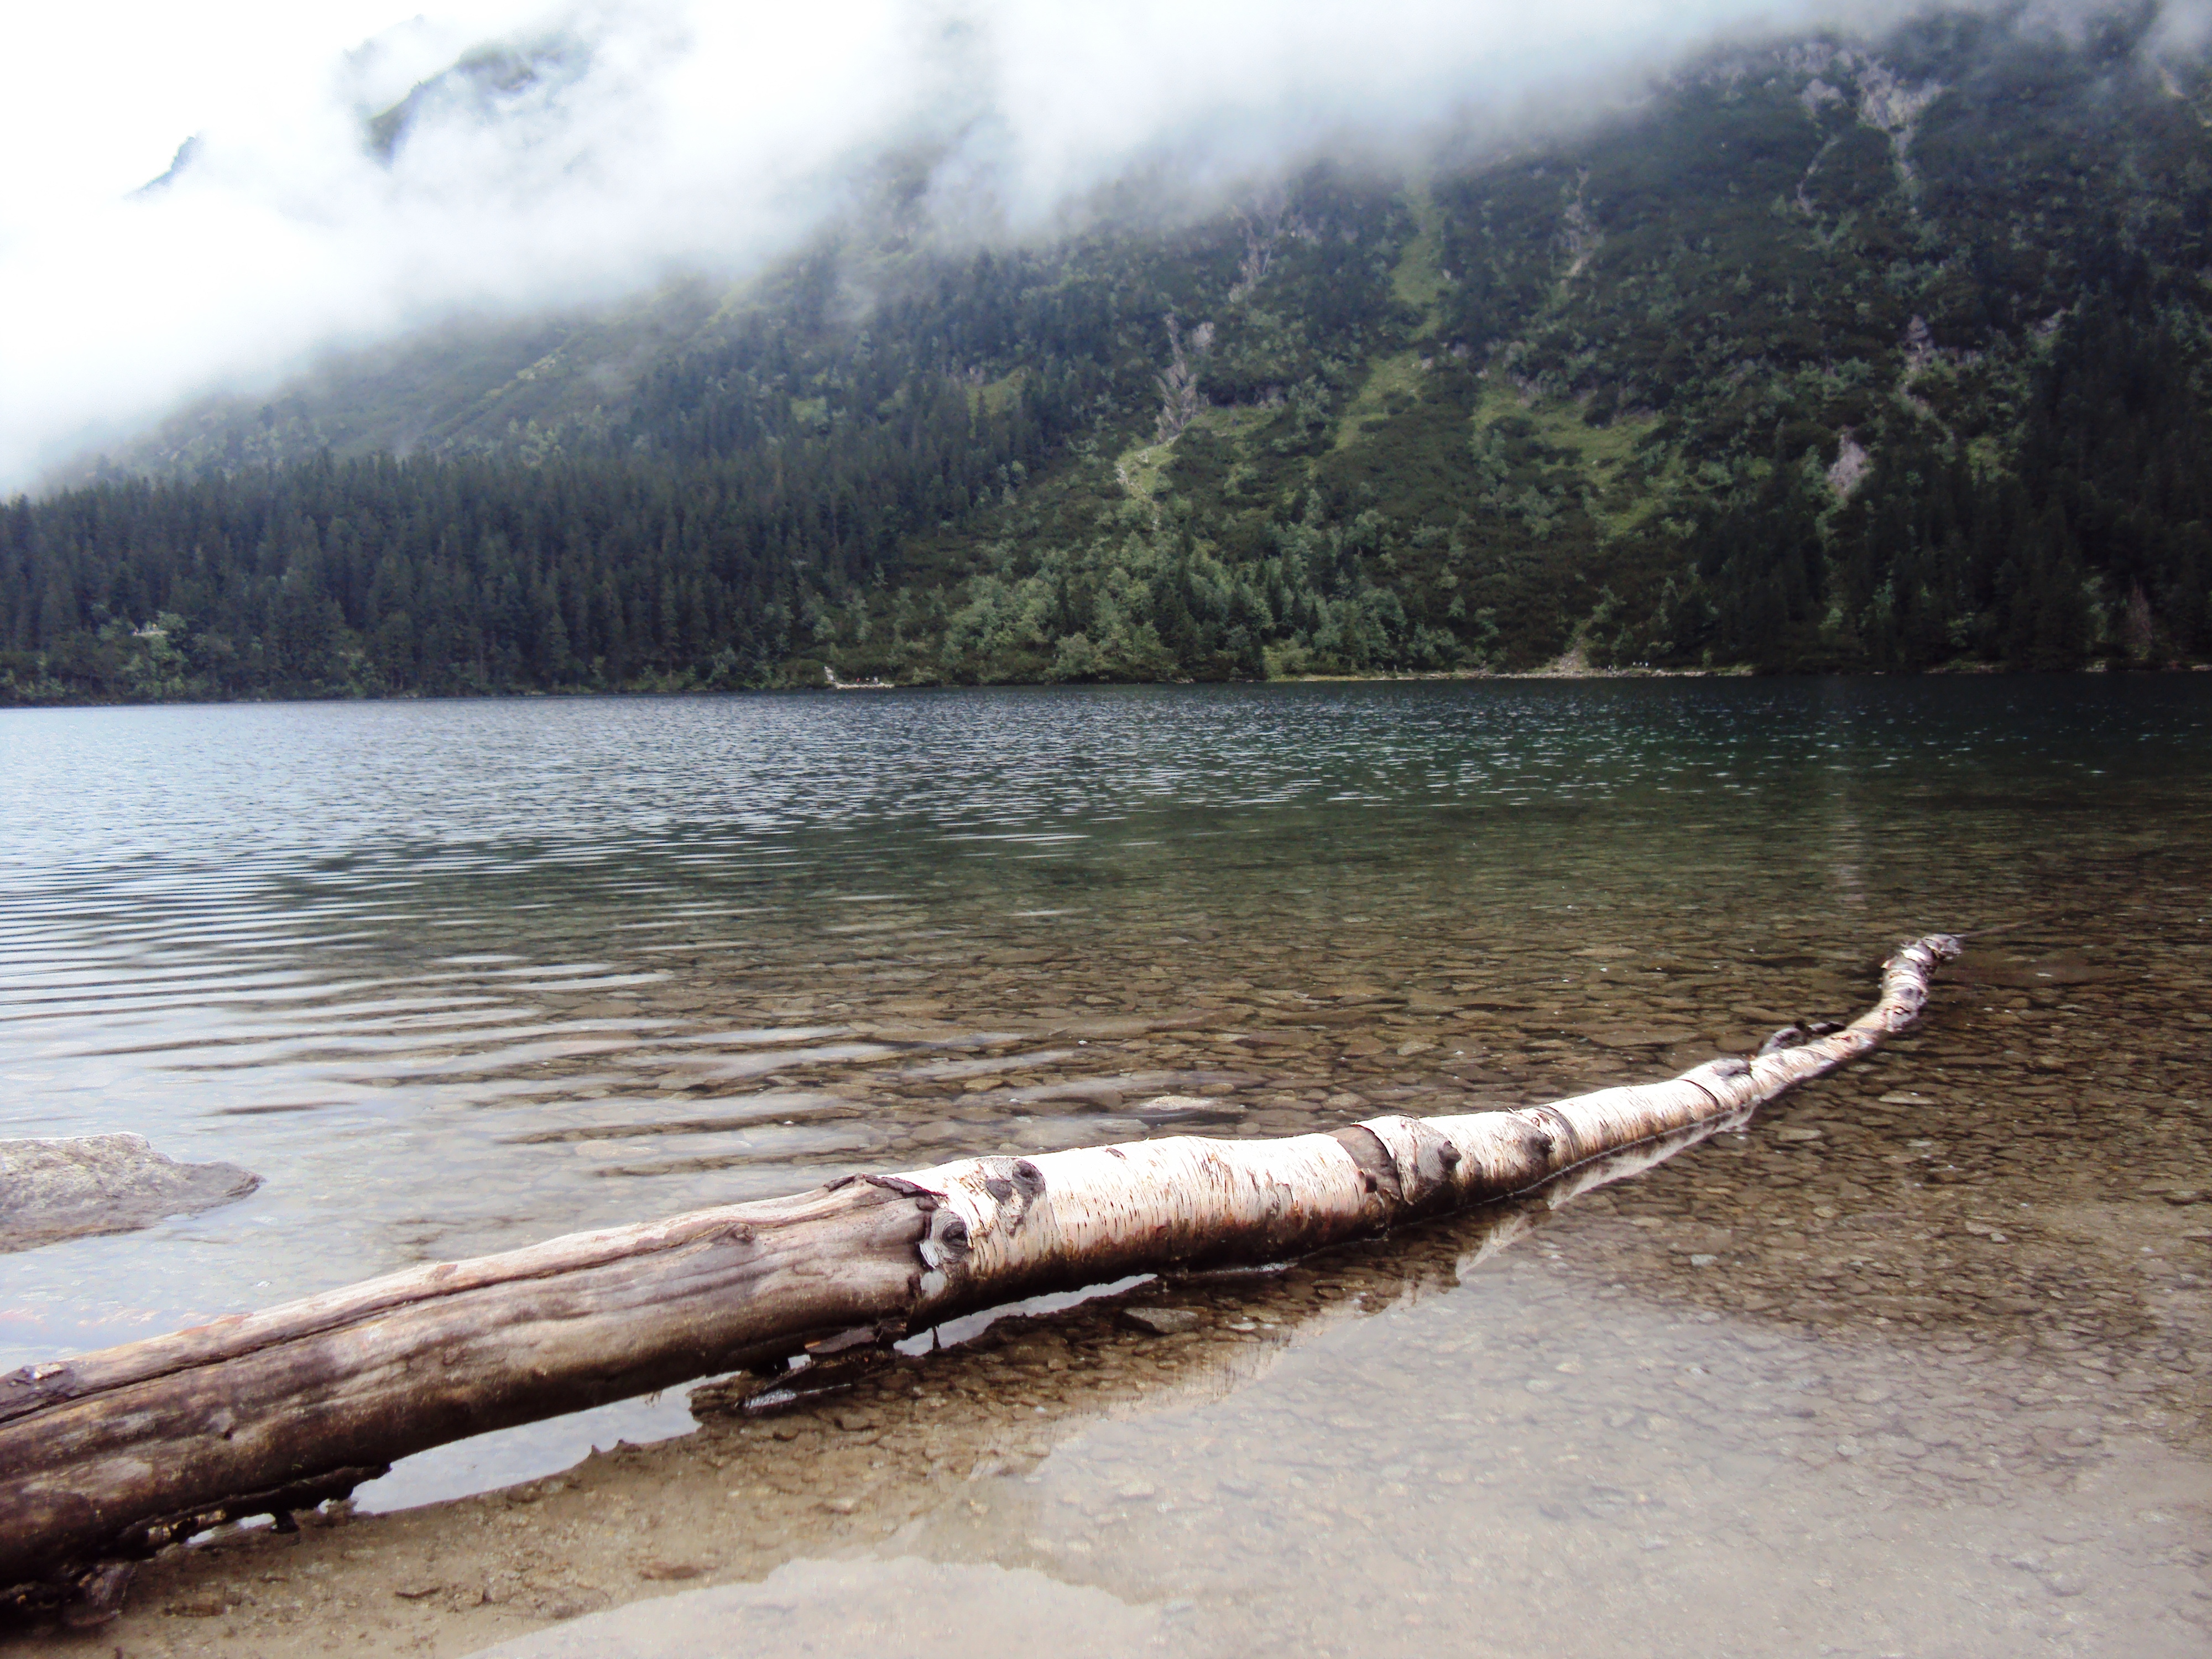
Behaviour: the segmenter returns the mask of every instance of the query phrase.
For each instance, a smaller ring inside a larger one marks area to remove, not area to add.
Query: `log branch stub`
[[[428,1266],[0,1378],[0,1600],[51,1601],[118,1581],[106,1565],[141,1556],[216,1520],[301,1509],[346,1492],[399,1458],[453,1440],[818,1347],[826,1353],[1047,1289],[1078,1288],[1139,1272],[1278,1261],[1455,1208],[1510,1199],[1571,1176],[1562,1192],[1638,1167],[1624,1152],[1741,1119],[1763,1100],[1870,1050],[1916,1020],[1934,969],[1959,952],[1956,939],[1935,934],[1907,945],[1885,963],[1881,1001],[1850,1024],[1694,1068],[1675,1079],[1513,1110],[1422,1119],[1389,1115],[1334,1131],[1264,1141],[1172,1137],[1018,1158],[970,1158],[926,1170],[848,1177],[798,1195],[562,1237],[497,1255]]]

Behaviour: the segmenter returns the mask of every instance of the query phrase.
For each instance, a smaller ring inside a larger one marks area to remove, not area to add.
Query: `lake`
[[[1179,1650],[1746,1651],[2202,1652],[2206,1633],[2212,1265],[2212,675],[1898,680],[1529,681],[7,711],[0,725],[0,1133],[140,1132],[174,1158],[237,1162],[265,1177],[246,1201],[146,1231],[0,1255],[0,1366],[55,1358],[400,1267],[951,1156],[1185,1133],[1279,1136],[1371,1116],[1514,1105],[1674,1072],[1796,1019],[1860,1012],[1887,948],[1917,932],[1982,930],[1912,1037],[1493,1249],[1476,1217],[1304,1270],[1192,1286],[1212,1323],[1170,1352],[1093,1310],[1051,1327],[1024,1411],[1061,1429],[1009,1443],[993,1338],[860,1391],[878,1419],[865,1455],[800,1410],[843,1509],[764,1477],[746,1522],[727,1513],[731,1460],[792,1458],[761,1417],[651,1449],[659,1500],[715,1546],[700,1618],[827,1641],[905,1585],[902,1554],[970,1575],[974,1604],[1088,1620]],[[362,1499],[386,1509],[556,1469],[585,1448],[690,1426],[678,1398],[413,1459]],[[470,1604],[383,1597],[457,1653],[568,1612],[620,1652],[622,1605],[656,1589],[572,1548],[578,1583]]]

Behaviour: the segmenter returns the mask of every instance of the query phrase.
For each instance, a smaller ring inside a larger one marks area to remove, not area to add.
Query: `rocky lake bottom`
[[[0,1343],[21,1364],[423,1260],[953,1157],[1182,1133],[1279,1136],[1375,1115],[1506,1107],[1673,1073],[1805,1017],[1849,1018],[1871,1001],[1882,951],[1926,927],[1979,929],[1913,1035],[1641,1172],[1565,1201],[1457,1218],[1269,1271],[1170,1280],[947,1330],[781,1396],[711,1387],[422,1455],[289,1535],[232,1528],[149,1565],[112,1625],[0,1635],[0,1651],[532,1654],[1033,1648],[1040,1617],[1071,1653],[2199,1654],[2212,1626],[2212,805],[2203,697],[2028,708],[2033,742],[1993,747],[1990,708],[1782,693],[1680,685],[1261,697],[916,699],[944,728],[884,744],[928,760],[905,827],[739,788],[681,728],[718,704],[613,705],[607,746],[633,769],[618,799],[531,773],[547,827],[463,822],[466,781],[323,800],[296,830],[209,805],[201,850],[111,828],[105,857],[39,864],[49,819],[0,844],[35,902],[0,930],[0,1060],[12,1134],[137,1130],[173,1156],[228,1158],[264,1176],[252,1198],[185,1221],[0,1256]],[[511,708],[398,713],[488,726],[471,763],[495,781],[525,768]],[[343,773],[398,714],[339,710],[308,766]],[[1010,704],[1046,737],[1009,757],[988,721]],[[1012,804],[987,823],[941,804],[963,790]],[[746,781],[797,763],[774,732]]]

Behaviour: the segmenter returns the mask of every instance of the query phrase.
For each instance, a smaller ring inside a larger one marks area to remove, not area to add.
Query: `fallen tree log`
[[[568,1236],[498,1255],[434,1264],[0,1378],[0,1583],[19,1604],[120,1590],[118,1567],[222,1519],[302,1509],[383,1472],[392,1460],[459,1438],[826,1346],[897,1336],[983,1305],[1146,1271],[1276,1261],[1430,1215],[1523,1194],[1604,1156],[1749,1110],[1787,1089],[1872,1049],[1917,1018],[1932,971],[1960,948],[1948,935],[1908,944],[1885,964],[1881,1000],[1848,1027],[1779,1031],[1754,1058],[1715,1060],[1663,1083],[1605,1090],[1528,1109],[1424,1119],[1387,1115],[1335,1131],[1263,1141],[1176,1137],[1023,1158],[978,1157],[906,1174],[853,1176],[793,1197],[702,1210],[659,1222]]]

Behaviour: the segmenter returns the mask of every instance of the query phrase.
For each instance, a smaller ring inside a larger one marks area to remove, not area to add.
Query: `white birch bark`
[[[1960,949],[1950,936],[1933,935],[1907,945],[1885,964],[1882,998],[1850,1025],[1795,1043],[1775,1040],[1753,1059],[1718,1059],[1663,1083],[1615,1088],[1516,1110],[1427,1118],[1384,1116],[1337,1132],[1259,1141],[1177,1137],[1016,1158],[968,1158],[894,1178],[941,1204],[921,1249],[926,1265],[915,1322],[973,1303],[982,1290],[996,1299],[1048,1282],[1097,1282],[1157,1261],[1287,1254],[1297,1248],[1528,1190],[1597,1156],[1756,1105],[1872,1049],[1917,1019],[1933,970]]]

